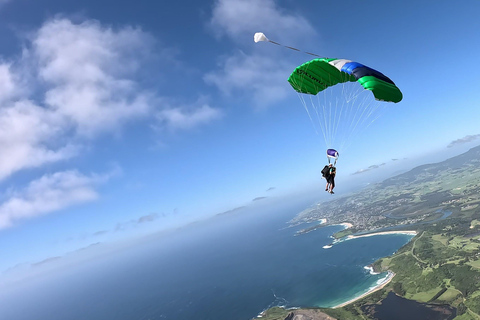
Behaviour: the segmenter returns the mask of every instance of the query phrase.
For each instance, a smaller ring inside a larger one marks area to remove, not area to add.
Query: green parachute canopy
[[[401,101],[403,97],[402,93],[393,81],[378,71],[359,63],[344,59],[339,59],[319,58],[307,62],[297,67],[287,80],[297,92],[302,93],[315,95],[329,87],[334,86],[341,83],[358,81],[365,89],[372,91],[376,100],[396,103]]]

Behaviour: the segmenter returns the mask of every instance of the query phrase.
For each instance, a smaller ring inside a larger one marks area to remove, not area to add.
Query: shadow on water
[[[386,298],[378,305],[369,305],[362,307],[362,311],[371,315],[377,320],[402,320],[406,319],[413,320],[450,320],[456,318],[456,309],[447,305],[443,305],[425,304],[403,298],[398,296],[391,291]]]

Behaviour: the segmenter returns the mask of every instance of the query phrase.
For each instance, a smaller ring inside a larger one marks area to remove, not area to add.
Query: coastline
[[[326,307],[326,308],[333,309],[341,308],[366,297],[369,295],[382,289],[390,283],[395,275],[394,271],[388,270],[386,276],[381,278],[377,280],[377,283],[372,284],[372,287],[368,288],[367,291],[350,299],[346,301],[333,306]],[[333,247],[336,243],[358,238],[369,237],[379,235],[386,235],[403,234],[411,236],[414,236],[418,234],[418,232],[413,230],[399,230],[397,231],[382,231],[369,233],[365,234],[355,235],[350,235],[346,236],[341,239],[336,239],[330,244],[323,246],[323,249],[329,249]],[[343,222],[334,225],[339,225],[346,229],[354,228],[353,223]],[[364,267],[370,274],[374,275],[378,275],[380,273],[375,272],[372,266],[369,265]],[[265,316],[267,309],[260,313],[256,318],[262,318]],[[327,222],[326,219],[319,219],[320,223],[323,224]]]
[[[388,271],[388,274],[385,280],[381,283],[370,289],[366,292],[358,296],[338,305],[331,307],[334,309],[343,307],[347,305],[363,298],[371,294],[372,293],[384,288],[391,281],[395,275],[392,271]],[[380,235],[399,234],[404,234],[414,236],[418,234],[418,232],[413,230],[405,230],[401,231],[383,231],[360,235],[351,235],[347,236],[345,240],[357,239],[358,238],[368,237]],[[354,226],[349,223],[342,223],[341,225],[345,226],[346,229]],[[368,267],[364,267],[369,270],[371,274],[374,274],[373,268],[366,266]],[[332,246],[328,246],[329,248]]]
[[[410,230],[407,230],[403,231],[385,231],[373,233],[366,234],[360,235],[351,235],[347,236],[347,239],[354,239],[358,238],[374,236],[379,235],[397,234],[401,234],[412,235],[414,236],[418,234],[418,232],[416,231]]]
[[[338,305],[331,307],[334,309],[343,307],[347,305],[363,298],[371,294],[372,293],[384,288],[393,278],[396,274],[391,271],[388,271],[388,275],[386,279],[383,282],[372,288],[363,294]]]
[[[353,224],[346,222],[342,223],[339,224],[345,227],[345,229],[347,229],[352,228],[353,226]]]

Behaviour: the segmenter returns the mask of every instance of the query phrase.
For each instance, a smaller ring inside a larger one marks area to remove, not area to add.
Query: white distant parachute
[[[254,36],[254,40],[256,43],[262,41],[269,41],[269,40],[263,33],[259,32],[256,32]]]

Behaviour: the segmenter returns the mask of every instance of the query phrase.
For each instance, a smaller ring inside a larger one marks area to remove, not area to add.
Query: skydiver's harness
[[[330,175],[331,175],[335,176],[336,172],[336,170],[335,166],[332,166],[329,171]]]

